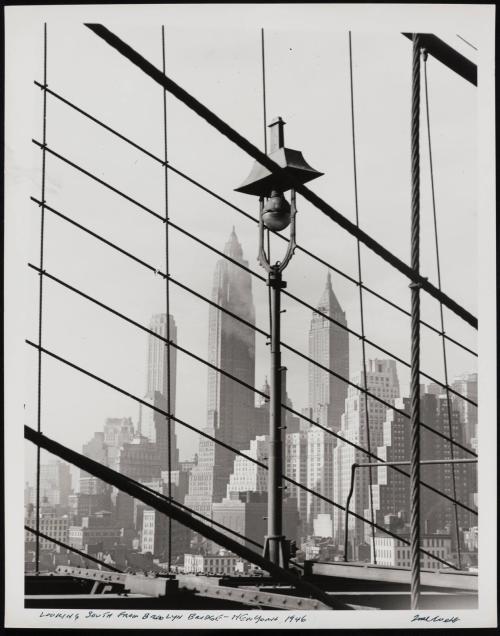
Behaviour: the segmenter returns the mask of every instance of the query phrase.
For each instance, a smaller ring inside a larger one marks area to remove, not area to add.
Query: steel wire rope
[[[77,365],[47,349],[42,347],[42,352],[47,355],[116,391],[161,414],[166,415],[166,411],[145,401],[126,390]],[[256,459],[243,453],[237,449],[182,420],[176,416],[171,416],[174,420],[183,426],[203,436],[208,439],[268,471],[268,466]],[[285,475],[281,475],[284,480],[338,508],[345,511],[344,506],[315,491]],[[458,569],[454,565],[427,551],[421,548],[421,552],[442,563],[454,569]],[[403,538],[397,535],[391,531],[377,524],[377,529],[407,544],[410,543]],[[371,521],[352,511],[349,511],[350,514],[364,522],[370,524]],[[38,345],[28,340],[24,341],[33,348],[38,349]],[[25,430],[33,430],[25,425]],[[160,496],[156,491],[152,491],[156,496]]]
[[[423,48],[424,86],[426,116],[430,177],[431,193],[436,259],[438,289],[441,289],[441,273],[437,216],[433,162],[431,136],[428,82],[427,73],[427,51]],[[455,504],[454,509],[455,532],[457,545],[458,566],[461,570],[461,551],[458,512],[457,506]],[[448,417],[448,435],[453,440],[451,398],[449,390],[446,388],[447,415]],[[442,337],[442,345],[444,376],[446,386],[449,385],[448,369],[446,345],[446,340]],[[455,466],[453,463],[451,467],[452,473],[452,487],[453,497],[456,501],[456,481]],[[439,302],[441,331],[445,332],[444,316],[442,303]],[[450,443],[450,456],[453,461],[454,458],[454,451],[453,444]]]
[[[350,101],[351,111],[351,122],[353,166],[355,211],[356,225],[359,229],[359,212],[356,146],[355,124],[353,72],[352,37],[351,30],[348,34],[349,54]],[[362,281],[361,246],[359,238],[357,238],[357,259],[358,271],[361,337],[362,353],[363,379],[365,392],[368,388],[366,357],[365,329],[364,312]],[[369,403],[366,391],[364,395],[367,444],[369,452],[371,452],[370,417],[369,416]],[[372,469],[370,466],[369,471],[369,497],[371,520],[374,521],[373,493],[373,480]],[[374,564],[377,564],[377,557],[375,537],[375,529],[372,524],[372,540]]]
[[[459,39],[460,39],[469,46],[475,50],[478,51],[478,48],[469,42],[464,38],[458,34],[456,34]]]
[[[73,220],[46,204],[45,208],[106,244],[116,249],[121,253],[130,257],[130,253]],[[361,392],[365,392],[364,388],[345,378],[336,372],[321,365],[318,362],[302,353],[285,343],[281,342],[282,345],[299,356],[319,367]],[[252,271],[208,244],[170,222],[173,227],[186,234],[209,249],[251,273]],[[367,395],[376,401],[400,414],[404,417],[409,419],[410,417],[405,411],[397,407],[367,390]],[[198,296],[203,300],[215,306],[223,311],[227,310],[209,300],[202,295],[176,281],[171,276],[171,281],[193,294]],[[448,441],[451,441],[446,435],[424,423],[420,421],[420,426],[430,431],[436,435]],[[156,274],[166,277],[164,273],[134,256],[132,256],[133,260],[145,266]],[[470,449],[456,441],[452,443],[472,456],[477,457],[476,453]],[[310,419],[287,406],[283,407],[303,419],[312,422]],[[267,334],[250,323],[246,323],[253,329],[260,332],[269,337]],[[317,311],[313,307],[306,304],[312,310],[329,319],[328,315]],[[304,302],[292,295],[288,294],[299,302]],[[30,197],[35,203],[39,203],[36,198]],[[242,320],[236,313],[232,316]],[[254,272],[255,277],[264,278]]]
[[[83,110],[51,89],[45,88],[46,92],[108,131],[163,166],[165,162],[160,158],[87,112]],[[171,171],[242,215],[253,222],[258,223],[257,219],[226,199],[175,167],[169,162],[166,168]],[[297,244],[295,248],[357,286],[359,282],[354,278],[305,248]],[[410,318],[410,312],[361,282],[362,289]],[[478,353],[446,334],[443,334],[431,324],[421,319],[421,324],[439,335],[443,335],[449,341],[476,357]],[[273,232],[274,236],[288,242],[288,238],[279,233]],[[35,80],[34,84],[43,89],[43,85]],[[429,376],[425,377],[438,384],[439,382]],[[402,361],[406,366],[410,364]]]
[[[420,357],[420,285],[414,281],[410,284],[411,292],[411,363],[410,386],[411,401],[410,416],[410,458],[411,462],[410,479],[410,557],[411,577],[410,590],[412,610],[419,609],[420,603],[421,572],[420,553],[421,544],[420,539],[421,505],[420,496],[420,390],[419,379]],[[410,146],[411,150],[411,267],[418,275],[420,266],[420,85],[421,81],[420,62],[420,35],[414,32],[412,47],[411,104]]]
[[[46,271],[42,274],[55,282],[122,319],[152,336],[164,341],[164,337],[127,316],[115,309],[98,300]],[[179,351],[236,382],[250,390],[254,393],[266,399],[269,399],[269,395],[253,387],[249,384],[185,348],[171,340],[170,345]],[[386,465],[385,461],[373,453],[335,433],[311,419],[303,416],[305,420],[338,439],[345,442],[360,451],[381,462],[381,466]],[[422,485],[439,495],[455,503],[451,497],[428,484],[422,481]],[[477,515],[477,512],[461,502],[457,504],[472,513]],[[300,413],[282,403],[283,408],[298,416]],[[409,478],[409,474],[388,463],[387,465]],[[29,264],[32,269],[39,271],[36,266]]]
[[[167,338],[166,346],[167,358],[167,410],[168,414],[167,419],[167,427],[168,447],[167,451],[168,489],[168,496],[172,500],[172,460],[171,445],[172,441],[171,420],[171,390],[172,386],[171,375],[170,334],[170,258],[169,231],[169,205],[168,172],[167,166],[168,162],[168,154],[167,107],[166,90],[162,89],[163,103],[163,121],[164,143],[164,186],[165,208],[165,270],[166,274],[165,279],[166,334]],[[170,572],[172,564],[172,521],[169,515],[168,520],[168,571]],[[162,65],[163,73],[166,74],[165,29],[163,24],[161,29],[162,53]]]
[[[268,150],[267,145],[267,114],[266,91],[265,57],[265,41],[264,28],[261,28],[261,57],[262,79],[262,97],[263,119],[263,131],[264,153],[267,155]],[[271,287],[268,285],[268,299],[269,321],[269,331],[272,332],[271,292]],[[271,261],[270,234],[270,230],[266,227],[266,233],[267,253],[269,262]]]
[[[39,257],[40,269],[43,270],[44,266],[45,230],[45,201],[46,179],[46,142],[47,120],[47,92],[43,90],[42,125],[42,139],[43,143],[42,152],[41,193],[40,235],[39,250]],[[35,523],[36,533],[40,532],[40,495],[41,473],[41,461],[40,448],[37,446],[36,461],[36,519]],[[37,432],[41,434],[42,376],[42,356],[39,350],[37,376]],[[39,301],[38,324],[38,344],[42,347],[43,319],[43,276],[39,276]],[[43,86],[47,87],[47,23],[44,23],[43,32]],[[40,537],[37,533],[35,548],[35,562],[36,572],[39,573],[40,557]]]
[[[281,174],[282,168],[275,162],[182,87],[164,74],[129,45],[101,24],[86,23],[85,26],[89,29],[156,82],[164,87],[180,101],[242,150],[252,157],[273,174]],[[406,276],[413,282],[418,283],[419,287],[435,298],[442,301],[447,307],[471,326],[477,329],[478,321],[476,317],[445,293],[440,291],[423,276],[405,263],[368,234],[356,226],[344,216],[303,184],[294,183],[295,190],[338,225],[353,236],[358,237],[371,250]]]
[[[260,280],[266,282],[265,277],[233,258],[209,244],[185,229],[172,222],[130,196],[53,150],[52,148],[46,147],[46,151],[59,159],[97,182],[153,216],[164,223],[167,223],[181,233],[202,245]],[[281,292],[305,307],[321,316],[359,339],[363,339],[363,336],[332,317],[322,312],[305,301],[285,289]],[[365,342],[376,349],[400,362],[409,368],[411,364],[365,337]],[[450,387],[448,387],[450,391],[454,393],[462,399],[476,405],[478,405],[468,397],[462,395]],[[424,372],[420,371],[421,375],[445,388],[441,382]],[[41,143],[35,140],[32,140],[35,145],[42,147]],[[37,202],[36,198],[30,197],[33,201]]]

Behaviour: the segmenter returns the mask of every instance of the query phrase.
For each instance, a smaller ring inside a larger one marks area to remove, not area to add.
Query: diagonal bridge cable
[[[410,417],[405,411],[396,407],[382,398],[358,385],[334,371],[326,367],[287,344],[282,342],[283,346],[295,354],[318,367],[356,389],[362,393],[366,394],[381,404],[399,413],[406,418]],[[45,208],[74,225],[128,257],[128,252],[73,220],[46,204]],[[267,333],[242,319],[236,314],[232,314],[224,308],[177,281],[171,277],[171,281],[208,303],[229,314],[246,324],[256,331],[268,337]],[[221,256],[222,256],[252,274],[251,270],[203,241],[184,230],[180,229],[180,231],[190,236],[195,240]],[[134,256],[133,260],[145,266],[156,274],[166,278],[164,273]],[[447,441],[451,441],[449,437],[420,421],[421,426]],[[313,420],[285,405],[284,408],[302,419],[316,424]],[[477,458],[477,454],[470,449],[456,441],[452,441],[454,445]],[[316,312],[325,317],[329,319],[327,314]],[[38,203],[37,198],[31,197],[34,202]],[[259,274],[254,273],[256,277],[263,279]],[[306,304],[313,311],[317,311],[313,307]],[[287,294],[296,299],[295,295]],[[176,224],[171,225],[177,228]]]
[[[166,411],[144,400],[122,388],[52,352],[47,349],[42,347],[42,352],[52,358],[118,392],[146,406],[152,410],[166,416]],[[237,455],[242,457],[268,471],[268,466],[256,459],[249,456],[228,444],[216,438],[171,414],[171,418],[183,426],[197,433]],[[282,478],[288,482],[315,496],[345,512],[345,507],[340,504],[292,479],[286,475],[282,475]],[[454,569],[458,569],[453,564],[449,563],[437,556],[421,548],[420,552]],[[375,527],[379,530],[409,545],[408,541],[382,526],[376,524]],[[372,522],[353,511],[348,511],[349,514],[367,524],[371,524]],[[26,339],[27,344],[38,350],[38,345]],[[32,431],[29,427],[25,426],[25,430]],[[158,495],[156,491],[151,491]],[[44,436],[40,437],[48,439]]]
[[[113,308],[78,289],[47,272],[43,272],[43,275],[67,289],[102,308],[148,334],[164,342],[165,338],[159,334]],[[179,351],[221,374],[238,383],[258,395],[269,400],[269,395],[253,387],[239,378],[204,359],[171,340],[170,345]],[[367,450],[314,421],[304,416],[307,421],[336,438],[354,447],[359,451],[376,460],[382,462],[381,466],[385,465],[385,460],[381,459],[369,449]],[[455,504],[477,515],[477,511],[473,509],[445,493],[421,480],[423,486]],[[295,415],[300,414],[292,408],[282,403],[281,407]],[[398,472],[408,477],[410,475],[396,466],[388,465]],[[29,264],[32,269],[41,274],[40,270],[36,266]],[[242,456],[248,458],[248,456],[244,455]]]
[[[282,168],[239,133],[188,92],[163,73],[125,42],[101,24],[85,24],[88,28],[188,107],[273,174],[281,173]],[[358,239],[371,250],[415,283],[437,300],[442,302],[446,307],[474,328],[478,328],[478,321],[476,317],[446,294],[438,289],[431,283],[365,232],[359,228],[303,184],[294,183],[295,190],[314,206],[349,233]]]
[[[33,139],[33,143],[80,172],[151,215],[213,252],[261,281],[266,282],[266,278],[209,244],[190,232],[176,224],[102,179],[50,148]],[[284,294],[303,306],[319,315],[361,340],[404,365],[410,368],[410,364],[399,357],[338,321],[286,290],[282,290]],[[426,373],[421,371],[421,375],[446,389],[443,383]],[[462,395],[449,386],[446,388],[461,398],[477,406],[471,399]],[[34,197],[30,198],[40,206],[40,202]]]
[[[165,161],[151,152],[73,103],[56,92],[36,81],[33,83],[52,96],[131,146],[161,165],[165,167]],[[297,243],[296,249],[336,273],[381,301],[407,316],[410,317],[410,312],[402,307],[351,276]],[[253,216],[176,167],[169,160],[166,166],[169,171],[173,172],[185,180],[243,216],[257,225],[259,221]],[[421,324],[438,335],[476,357],[477,353],[462,343],[441,331],[431,324],[421,319]],[[284,241],[289,242],[288,237],[273,231],[273,235]],[[426,376],[430,380],[440,384],[438,381]]]

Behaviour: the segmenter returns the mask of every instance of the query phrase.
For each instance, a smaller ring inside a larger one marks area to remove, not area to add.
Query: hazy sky
[[[284,117],[286,146],[302,150],[307,161],[325,175],[309,186],[351,220],[355,219],[351,135],[347,30],[331,30],[327,21],[313,20],[297,28],[268,24],[265,31],[268,122],[277,115]],[[410,103],[411,43],[397,31],[376,34],[365,29],[352,31],[360,225],[404,261],[409,262],[410,202]],[[477,89],[429,57],[430,105],[443,290],[477,314],[477,190],[476,185]],[[163,153],[162,89],[78,21],[48,20],[48,83],[51,88],[159,156]],[[166,21],[167,74],[254,143],[263,148],[263,123],[259,24],[239,23],[207,28],[195,20],[181,28]],[[43,346],[142,397],[146,380],[146,335],[50,281],[45,282]],[[165,310],[164,281],[47,212],[45,242],[45,269],[147,326],[151,314]],[[164,186],[161,166],[48,95],[47,145],[163,215]],[[163,223],[47,154],[47,203],[164,271]],[[30,227],[21,249],[29,261],[38,264],[40,209],[29,201],[29,195],[40,196],[41,151],[30,142],[42,136],[42,93],[31,81],[42,81],[42,22],[20,31],[16,42],[23,57],[14,81],[12,108],[17,108],[23,124],[6,148],[12,178],[23,193],[22,215]],[[172,97],[168,96],[168,151],[170,163],[256,217],[257,200],[234,192],[249,172],[254,161]],[[43,358],[42,430],[77,451],[109,417],[132,416],[136,422],[139,405],[54,360]],[[263,275],[256,259],[258,239],[256,225],[171,172],[169,176],[170,219],[221,250],[234,224],[251,268]],[[352,276],[357,277],[356,241],[299,196],[298,243]],[[209,296],[217,255],[171,229],[171,275],[201,293]],[[409,319],[365,293],[366,335],[408,361],[409,357]],[[200,428],[205,425],[207,369],[179,352],[177,384],[177,416]],[[171,310],[177,323],[179,344],[206,358],[208,305],[171,285]],[[366,249],[362,249],[363,282],[409,309],[408,281]],[[326,268],[297,251],[285,274],[289,291],[315,305],[325,285]],[[422,273],[436,284],[436,265],[425,127],[422,123]],[[103,23],[156,65],[161,66],[161,19],[137,26],[111,19]],[[284,297],[283,339],[306,354],[311,311]],[[297,411],[307,405],[307,363],[285,350],[282,361],[288,368],[288,392]],[[25,335],[37,341],[37,275],[27,268],[18,274],[26,298]],[[358,289],[333,272],[333,287],[352,329],[360,330]],[[444,380],[440,338],[422,329],[422,369]],[[36,350],[26,347],[26,422],[36,428]],[[446,332],[476,350],[475,331],[445,310]],[[475,371],[475,358],[449,344],[449,375]],[[257,326],[268,328],[267,287],[254,278],[253,287]],[[261,387],[269,365],[265,339],[257,334],[256,386]],[[191,457],[196,448],[196,437],[177,427],[181,457]],[[423,294],[422,318],[439,326],[438,304]],[[474,61],[476,53],[453,33],[438,33]],[[359,370],[360,348],[357,339],[350,338],[351,372]],[[399,365],[402,394],[408,393],[408,371]],[[32,470],[33,448],[27,443],[29,475]],[[473,23],[469,32],[459,33],[474,44]],[[272,248],[277,258],[284,245],[280,240]],[[368,357],[384,357],[368,346]]]

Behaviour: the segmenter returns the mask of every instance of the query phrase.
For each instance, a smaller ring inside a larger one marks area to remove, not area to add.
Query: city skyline
[[[348,331],[313,311],[309,323],[308,339],[309,357],[362,387],[362,355],[357,361],[357,371],[345,377],[342,372],[350,366],[356,368],[350,360]],[[308,417],[338,432],[341,426],[332,426],[333,410],[326,408],[325,395],[357,392],[355,388],[309,363],[309,390],[308,401],[301,409]],[[167,412],[167,399],[165,393],[168,389],[166,374],[167,356],[165,342],[149,333],[147,337],[146,390],[144,399]],[[320,312],[348,327],[348,321],[333,289],[330,270],[327,270],[323,291],[315,305]],[[155,429],[163,431],[162,424],[166,419],[148,407],[139,405],[135,426],[136,433],[143,435],[155,442]],[[226,285],[228,272],[237,272],[238,277],[243,274],[246,286],[250,284],[251,278],[236,266],[221,258],[215,268],[211,299],[223,304],[227,293],[217,289],[218,284]],[[226,320],[225,325],[235,324],[239,330],[239,323],[212,307],[209,312],[208,331],[208,361],[228,370],[216,357],[221,354],[214,342],[210,344],[210,338],[221,330],[216,321]],[[473,437],[477,427],[477,409],[452,393],[453,408],[459,410],[467,428],[467,440]],[[470,388],[472,379],[477,377],[477,373],[463,371],[452,377],[452,387],[464,396],[477,399],[477,389]],[[233,226],[223,253],[247,266],[242,249]],[[172,422],[174,469],[179,459],[190,460],[200,449],[186,451],[183,445],[176,449],[178,432],[183,433],[182,427]],[[167,331],[164,312],[151,315],[149,329],[166,339]],[[172,371],[171,388],[173,397],[171,413],[175,416],[175,389],[177,382],[177,349],[171,346],[170,351]],[[225,382],[217,372],[208,369],[208,385],[215,392]],[[257,388],[259,382],[256,377],[254,352],[252,364],[255,379],[251,381],[252,367],[241,375],[241,368],[236,376]],[[170,315],[171,340],[175,343],[177,339],[177,329],[175,317]],[[232,298],[229,306],[240,312],[241,295]],[[255,352],[255,333],[248,328],[250,340],[248,346]],[[250,301],[248,320],[255,323],[253,301]],[[245,400],[252,399],[258,403],[259,395],[248,399],[249,390],[242,388]],[[229,380],[225,388],[240,390],[239,385]],[[443,388],[429,381],[435,392],[445,392]],[[334,355],[335,346],[340,348],[341,362]],[[337,413],[344,416],[344,406],[335,408]],[[396,377],[401,365],[393,361]],[[243,449],[250,440],[235,443]],[[377,358],[367,358],[368,365],[374,364]],[[382,407],[369,398],[379,412]],[[266,373],[264,390],[269,390]],[[160,394],[154,399],[155,391],[161,388]],[[163,445],[165,457],[167,447],[165,438]],[[122,417],[135,421],[133,416],[128,415]],[[114,419],[109,414],[104,420]],[[267,422],[264,427],[267,434]],[[307,421],[300,421],[307,426]]]
[[[358,584],[334,596],[333,577],[359,578],[359,593],[376,609],[401,609],[406,602],[421,611],[430,581],[449,574],[455,590],[432,591],[432,603],[447,603],[470,584],[463,604],[486,609],[484,604],[484,545],[491,543],[491,510],[477,507],[489,495],[482,485],[496,465],[485,428],[495,421],[489,415],[489,387],[497,376],[489,363],[491,200],[485,168],[493,164],[485,139],[488,120],[489,31],[480,9],[434,9],[442,17],[418,26],[412,49],[408,15],[395,5],[396,22],[381,23],[369,5],[352,23],[344,21],[344,7],[311,5],[310,19],[304,6],[229,7],[227,15],[216,5],[199,13],[171,5],[123,8],[124,20],[111,7],[14,10],[6,23],[7,444],[25,427],[23,465],[8,455],[8,479],[13,497],[24,482],[24,612],[41,573],[54,572],[59,565],[117,569],[130,581],[156,574],[151,585],[185,591],[183,581],[226,575],[246,594],[245,574],[257,591],[268,587],[260,577],[289,581],[294,593],[329,605],[351,603]],[[285,125],[286,157],[304,156],[319,178],[290,192],[277,178],[271,190],[250,197],[239,188],[260,152],[270,156]],[[277,270],[286,261],[278,330],[273,319],[273,274],[263,265],[262,247]],[[291,229],[266,234],[259,222],[268,223],[283,204],[281,190],[293,209]],[[102,563],[33,540],[36,527]],[[403,595],[373,593],[372,575],[397,578]],[[289,571],[278,575],[268,537],[283,541],[283,564]],[[194,592],[209,608],[237,602],[207,592]],[[11,528],[6,529],[13,555],[6,555],[6,566],[12,571],[18,550]],[[281,377],[281,419],[276,418],[277,402],[267,397]],[[415,482],[415,434],[420,431],[420,485]],[[420,538],[415,537],[415,490],[420,502]],[[441,42],[454,62],[443,61],[432,47]],[[273,436],[282,437],[282,467],[276,459]],[[414,302],[420,296],[420,336],[416,337]],[[415,65],[420,62],[420,96],[416,101]],[[413,416],[420,382],[420,427]],[[469,66],[463,73],[455,68],[461,54]],[[415,233],[419,231],[419,265],[415,265]],[[415,271],[428,282],[417,292]],[[114,595],[118,578],[103,589]],[[419,142],[415,139],[415,116],[420,120]],[[241,600],[262,609],[258,598]],[[413,374],[418,346],[419,379]],[[318,586],[317,594],[307,592],[307,582]],[[419,36],[426,42],[417,61]],[[16,515],[9,492],[9,515]]]

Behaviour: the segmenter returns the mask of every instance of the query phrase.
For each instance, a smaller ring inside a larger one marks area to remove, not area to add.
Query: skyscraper
[[[353,386],[349,386],[340,433],[342,437],[368,450],[367,420],[369,425],[371,451],[376,452],[377,447],[382,445],[383,437],[383,424],[386,418],[387,407],[375,399],[370,397],[366,400],[364,395]],[[399,395],[399,384],[395,360],[367,360],[366,377],[366,385],[369,392],[392,404]],[[343,441],[339,440],[334,450],[334,500],[342,505],[346,503],[350,485],[352,463],[368,462],[367,455]],[[349,508],[362,516],[369,505],[369,469],[357,470],[353,497]],[[351,516],[349,520],[349,540],[355,547],[364,541],[365,528],[363,522]],[[341,544],[344,540],[344,524],[345,516],[342,510],[334,509],[334,534],[337,542]],[[363,372],[361,371],[351,379],[354,384],[364,387]],[[372,471],[373,484],[376,478],[376,471]],[[366,411],[366,402],[368,406],[368,418]]]
[[[349,377],[349,343],[347,331],[318,313],[314,312],[310,325],[309,336],[309,357],[348,380]],[[309,405],[312,410],[312,419],[334,431],[338,431],[341,425],[341,417],[344,411],[344,403],[347,396],[347,384],[333,375],[310,363],[309,368]],[[328,272],[325,288],[317,306],[318,311],[333,319],[341,325],[347,326],[346,317],[333,291],[330,272]]]
[[[248,449],[251,441],[256,435],[254,424],[254,392],[215,370],[208,369],[208,417],[206,433],[240,450]],[[255,334],[254,329],[210,305],[209,314],[208,361],[253,387],[255,375]],[[234,454],[209,439],[200,438],[198,465],[193,468],[190,478],[189,492],[186,498],[186,504],[210,516],[212,503],[221,501],[226,494],[226,490],[233,467]],[[256,323],[252,296],[251,275],[226,259],[217,261],[213,279],[212,300],[252,324]],[[248,268],[248,263],[243,257],[242,248],[233,229],[224,248],[224,254]]]
[[[146,396],[152,398],[157,391],[167,398],[170,389],[170,400],[171,412],[175,414],[176,386],[176,373],[177,351],[174,347],[170,347],[170,384],[168,376],[168,362],[167,347],[165,342],[150,334],[148,338],[147,373],[147,389]],[[169,318],[169,334],[167,332],[167,322],[165,313],[153,315],[150,322],[149,329],[161,337],[165,339],[170,335],[170,340],[177,343],[177,329],[175,321],[171,314]]]
[[[168,358],[167,347],[164,341],[150,334],[148,338],[147,373],[147,385],[146,394],[144,399],[152,405],[167,413],[170,405],[170,414],[175,415],[177,351],[174,347],[170,347],[170,380],[168,376]],[[168,422],[165,416],[151,408],[141,405],[139,417],[139,433],[157,446],[160,457],[162,470],[168,470],[169,464],[169,455]],[[149,329],[166,340],[169,334],[171,342],[177,342],[177,330],[174,318],[170,314],[169,321],[169,332],[168,334],[166,314],[154,314],[150,322]],[[171,440],[170,459],[170,468],[175,471],[178,467],[178,452],[175,429],[175,422],[171,419],[170,436]]]
[[[421,487],[421,517],[422,531],[432,533],[438,532],[451,534],[453,545],[456,545],[454,506],[439,494],[443,493],[454,498],[453,472],[455,476],[455,489],[457,500],[474,508],[473,494],[477,489],[476,466],[469,464],[432,464],[421,466],[421,480],[437,488],[438,494],[425,487]],[[375,519],[380,525],[387,525],[386,519],[391,516],[397,516],[404,522],[409,522],[410,514],[410,481],[408,477],[388,467],[381,466],[376,469],[377,479],[372,488]],[[389,408],[383,427],[383,443],[377,450],[378,456],[387,461],[406,461],[410,458],[411,434],[409,420],[400,413]],[[421,420],[432,429],[447,436],[449,435],[447,402],[445,394],[437,395],[423,392],[420,403]],[[445,460],[451,458],[450,443],[426,429],[421,429],[421,460]],[[457,511],[459,528],[466,531],[473,526],[476,520],[472,513],[458,506]],[[454,440],[463,444],[463,433],[458,411],[452,410],[451,432]],[[410,399],[397,399],[395,406],[406,413],[410,413]],[[454,458],[468,457],[464,451],[455,447]],[[369,510],[365,510],[364,516],[368,518]]]
[[[349,379],[349,347],[348,332],[340,325],[347,326],[346,315],[333,291],[331,277],[328,271],[325,287],[317,306],[318,313],[314,312],[311,321],[309,332],[309,357],[313,360],[344,378]],[[347,395],[347,383],[334,375],[314,364],[309,363],[309,409],[308,416],[322,426],[336,432],[340,429],[342,416]],[[312,426],[306,433],[306,482],[308,488],[328,498],[333,498],[333,450],[336,444],[336,439],[325,431]],[[305,515],[303,519],[304,527],[309,533],[313,531],[313,523],[318,514],[332,514],[331,505],[307,492],[299,496],[299,501],[305,499]],[[331,317],[336,323],[326,318]]]

